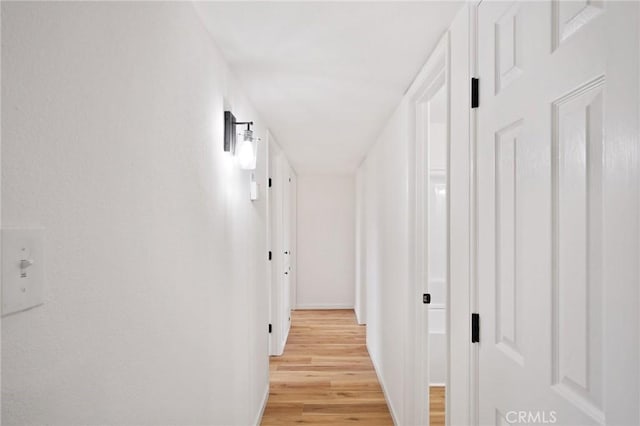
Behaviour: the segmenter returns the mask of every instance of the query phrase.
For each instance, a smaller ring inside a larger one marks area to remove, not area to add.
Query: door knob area
[[[34,263],[34,261],[29,259],[22,259],[20,262],[20,267],[21,269],[25,269],[33,265]]]

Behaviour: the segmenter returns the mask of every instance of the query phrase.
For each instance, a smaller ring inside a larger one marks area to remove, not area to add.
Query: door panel
[[[603,101],[604,78],[600,77],[553,103],[552,175],[553,207],[552,256],[554,267],[552,278],[552,382],[557,390],[599,418],[603,417],[603,387],[602,292],[602,204],[601,185],[602,181]]]
[[[478,309],[481,315],[481,342],[479,346],[479,418],[481,424],[522,424],[522,411],[530,424],[549,422],[565,425],[598,425],[622,418],[627,424],[637,424],[638,362],[619,363],[619,352],[638,354],[638,324],[622,332],[621,314],[633,319],[638,306],[637,271],[638,248],[637,239],[638,196],[637,171],[637,4],[589,2],[484,2],[478,7],[478,71],[480,83],[477,136]],[[634,237],[634,244],[619,244],[626,228]],[[614,292],[631,301],[621,306],[609,293]],[[624,120],[613,112],[631,110]],[[619,42],[636,34],[628,47]],[[620,395],[631,395],[636,399],[620,402]],[[627,55],[613,54],[614,49],[627,49]],[[607,268],[607,260],[615,260],[616,266]],[[626,84],[635,95],[624,94]]]

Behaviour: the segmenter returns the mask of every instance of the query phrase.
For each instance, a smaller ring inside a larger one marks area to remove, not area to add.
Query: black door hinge
[[[268,254],[268,260],[271,261],[272,259],[272,251],[269,251]]]
[[[272,186],[272,180],[270,177],[268,180],[268,187],[271,188]]]
[[[272,324],[268,324],[268,332],[271,333],[272,333]]]
[[[425,293],[424,295],[423,293],[423,304],[430,304],[431,300],[431,295],[429,293]]]
[[[480,321],[478,313],[472,313],[471,316],[471,341],[472,343],[476,343],[480,342],[480,330],[479,321]]]
[[[479,79],[477,78],[472,78],[471,81],[471,108],[478,108],[479,104]]]

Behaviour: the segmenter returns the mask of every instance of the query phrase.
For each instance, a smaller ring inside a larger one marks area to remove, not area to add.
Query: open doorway
[[[415,396],[414,403],[416,424],[446,425],[446,402],[449,356],[448,274],[449,270],[448,244],[449,234],[448,165],[449,161],[449,121],[448,50],[448,37],[444,36],[418,77],[416,86],[412,89],[410,116],[410,131],[415,138],[415,217],[413,239],[415,258],[415,291],[422,296],[415,317],[417,326],[415,332],[415,365],[418,373],[414,385]]]
[[[445,424],[445,390],[447,363],[447,328],[446,324],[447,310],[447,231],[448,227],[447,212],[447,102],[445,86],[441,85],[428,101],[426,111],[427,127],[426,131],[427,141],[427,217],[427,289],[431,296],[431,302],[428,309],[428,352],[429,422],[431,426]]]

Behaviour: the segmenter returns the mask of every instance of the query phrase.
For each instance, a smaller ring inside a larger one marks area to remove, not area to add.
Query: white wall
[[[382,385],[395,421],[397,425],[416,424],[417,412],[413,404],[416,376],[414,355],[416,350],[414,309],[421,305],[414,281],[412,260],[415,237],[410,230],[414,228],[414,215],[413,211],[416,186],[415,165],[415,151],[408,123],[415,114],[415,109],[411,108],[409,96],[405,96],[368,153],[358,172],[363,175],[362,196],[366,211],[364,215],[364,244],[361,250],[365,259],[367,318],[367,346]],[[451,89],[450,153],[451,157],[449,191],[451,209],[456,211],[450,218],[451,227],[457,230],[450,235],[450,258],[457,260],[450,265],[448,297],[452,302],[448,313],[449,335],[446,343],[451,353],[454,367],[445,373],[450,379],[447,391],[447,414],[450,424],[468,424],[469,348],[468,334],[469,320],[469,243],[468,212],[469,206],[468,169],[469,149],[469,10],[466,5],[457,15],[448,31],[450,71],[448,77]]]
[[[265,158],[262,146],[257,173],[262,199],[249,202],[248,172],[239,170],[222,148],[224,103],[230,105],[238,119],[254,119],[258,135],[264,137],[264,124],[238,90],[226,66],[190,3],[4,3],[2,7],[2,227],[43,226],[45,233],[47,287],[43,307],[2,318],[2,412],[4,424],[141,424],[190,424],[245,425],[255,422],[268,386],[265,226]]]
[[[398,425],[408,424],[403,414],[404,386],[404,375],[408,368],[405,364],[405,348],[409,286],[408,271],[409,266],[408,223],[408,156],[406,138],[406,106],[403,102],[392,116],[376,143],[369,152],[363,165],[365,172],[364,182],[366,212],[365,219],[366,247],[367,343],[368,350],[385,391],[392,414]]]
[[[295,306],[302,309],[309,308],[354,308],[355,258],[355,176],[319,175],[299,175],[297,186],[297,263],[298,267],[297,282],[297,300]]]

